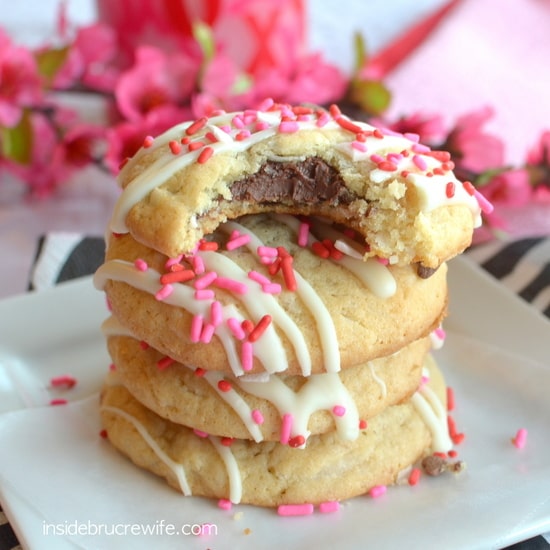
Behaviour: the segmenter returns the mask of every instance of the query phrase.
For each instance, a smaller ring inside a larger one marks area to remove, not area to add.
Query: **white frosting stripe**
[[[131,423],[152,450],[165,465],[173,472],[177,479],[182,493],[186,496],[191,496],[191,490],[186,478],[184,467],[170,458],[160,447],[150,435],[144,426],[136,418],[124,411],[116,407],[108,406],[102,406],[101,410],[110,412],[124,418],[127,422]]]
[[[209,436],[210,441],[218,453],[225,466],[229,481],[229,493],[230,501],[236,504],[240,503],[242,496],[242,482],[239,468],[235,458],[229,447],[222,444],[219,438],[213,436]]]

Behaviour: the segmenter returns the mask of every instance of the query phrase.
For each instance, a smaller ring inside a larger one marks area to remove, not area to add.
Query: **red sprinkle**
[[[344,129],[356,134],[362,133],[363,129],[354,123],[350,120],[341,116],[340,116],[335,119],[338,125]]]
[[[294,272],[292,265],[293,264],[293,260],[292,256],[287,256],[281,260],[281,268],[286,286],[288,290],[293,291],[297,291],[297,284]]]
[[[243,330],[246,334],[250,334],[254,328],[254,324],[250,319],[246,319],[242,321],[241,326]]]
[[[336,118],[341,116],[342,114],[340,108],[335,104],[331,104],[329,108],[329,112],[333,118]]]
[[[149,348],[149,344],[146,342],[142,340],[139,344],[141,349],[143,350],[147,350]]]
[[[204,149],[199,155],[198,159],[197,160],[198,163],[203,164],[207,162],[212,156],[214,152],[214,150],[210,147],[208,146],[204,148]]]
[[[59,398],[55,398],[50,401],[50,405],[55,406],[61,405],[65,405],[69,402],[65,399]]]
[[[144,148],[148,148],[152,146],[154,142],[154,138],[153,137],[149,135],[144,138],[143,145]]]
[[[201,117],[191,124],[186,130],[186,134],[188,135],[192,135],[194,134],[203,128],[206,124],[209,118],[205,117]]]
[[[189,143],[188,148],[189,151],[191,152],[199,149],[203,147],[204,145],[204,143],[200,141],[195,141],[197,142],[193,142]]]
[[[194,371],[195,376],[199,377],[203,377],[206,373],[205,369],[201,368],[202,367],[197,367]]]
[[[180,153],[181,149],[181,144],[178,142],[174,140],[173,140],[169,142],[169,146],[171,150],[171,152],[175,155]]]
[[[384,136],[380,129],[376,128],[373,132],[373,134],[372,135],[378,139],[383,139],[384,137]]]
[[[360,430],[364,430],[368,428],[367,427],[368,425],[366,420],[361,419],[359,422],[359,428]]]
[[[163,370],[167,368],[172,365],[175,361],[174,359],[168,356],[166,356],[161,359],[157,361],[157,366],[159,370]]]
[[[396,171],[397,169],[397,165],[390,161],[383,161],[377,164],[378,169],[385,171]]]
[[[272,321],[272,317],[266,314],[262,317],[258,323],[250,333],[248,337],[248,341],[253,342],[257,341],[262,335],[268,327]]]
[[[464,181],[463,184],[463,186],[467,193],[473,196],[475,193],[475,188],[472,183],[468,181]]]
[[[195,277],[195,273],[189,269],[184,269],[177,271],[172,271],[161,275],[160,279],[160,283],[164,285],[173,283],[189,281]]]
[[[229,447],[233,442],[233,438],[229,437],[222,437],[220,441],[222,445]]]
[[[218,249],[218,243],[214,241],[211,241],[201,240],[199,244],[199,250],[204,251],[217,251]]]
[[[330,252],[322,242],[318,241],[317,241],[312,244],[312,249],[315,254],[320,257],[324,259],[325,259],[329,258],[330,254]]]
[[[223,392],[227,392],[231,391],[232,387],[231,383],[229,381],[225,380],[220,380],[217,385],[219,390]]]
[[[454,410],[455,406],[455,402],[454,393],[453,389],[451,387],[447,387],[447,410],[450,411]]]
[[[451,438],[454,444],[458,445],[458,444],[462,443],[465,438],[465,434],[463,433],[457,433]]]
[[[455,194],[456,187],[454,182],[451,181],[446,184],[446,195],[448,199],[452,198]]]
[[[436,150],[434,151],[428,151],[424,153],[425,155],[430,156],[440,161],[441,162],[446,162],[450,161],[451,157],[450,153],[446,151],[440,151]]]
[[[421,470],[418,468],[413,468],[410,473],[408,480],[409,485],[413,486],[417,485],[420,479],[421,474]]]
[[[448,454],[449,458],[456,458],[458,454],[456,450],[452,449],[450,450],[449,450],[447,454]]]
[[[52,378],[50,381],[50,385],[55,388],[63,387],[67,389],[70,389],[76,385],[77,381],[75,378],[69,375],[62,375]]]
[[[99,435],[101,438],[106,439],[108,435],[108,434],[106,429],[102,429],[101,431],[100,429]]]
[[[297,448],[305,444],[305,440],[304,436],[300,435],[298,435],[294,437],[289,439],[288,444],[289,446],[293,448]]]

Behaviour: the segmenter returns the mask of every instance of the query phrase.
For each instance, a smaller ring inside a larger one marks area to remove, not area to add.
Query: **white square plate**
[[[453,417],[467,438],[457,449],[468,467],[462,474],[422,479],[417,487],[391,487],[382,498],[359,497],[344,503],[338,513],[281,519],[275,511],[235,505],[231,511],[219,510],[214,502],[198,498],[185,498],[154,477],[130,465],[98,436],[97,395],[109,361],[99,326],[106,314],[102,295],[93,289],[90,278],[66,283],[50,291],[16,297],[0,302],[0,442],[0,499],[8,517],[25,547],[43,550],[73,548],[243,548],[325,548],[354,549],[358,547],[476,549],[499,548],[550,530],[550,323],[466,259],[453,260],[450,271],[451,307],[446,328],[449,334],[444,348],[435,355],[456,395],[457,407]],[[166,524],[172,524],[179,530],[206,523],[214,524],[210,536],[166,535]],[[64,393],[47,388],[50,378],[67,373],[79,379],[76,387]],[[509,441],[522,426],[529,430],[527,446],[519,451]],[[51,398],[68,397],[73,404],[55,407],[47,406]],[[149,529],[149,534],[133,535],[131,530]]]

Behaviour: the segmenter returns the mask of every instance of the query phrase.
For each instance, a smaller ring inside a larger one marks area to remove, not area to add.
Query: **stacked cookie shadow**
[[[446,261],[467,247],[482,210],[474,187],[455,178],[448,155],[420,145],[414,136],[393,134],[347,118],[334,106],[328,110],[269,102],[254,111],[220,113],[178,125],[155,139],[147,137],[138,153],[124,166],[118,179],[123,190],[112,217],[104,264],[95,275],[96,287],[105,291],[113,314],[103,326],[113,364],[101,396],[101,414],[110,442],[136,464],[161,476],[183,493],[264,506],[332,502],[362,494],[374,487],[392,484],[425,455],[449,450],[444,381],[429,352],[447,309]]]
[[[130,235],[111,237],[106,262],[96,275],[97,284],[105,287],[114,316],[103,325],[114,367],[102,396],[102,416],[110,441],[137,464],[160,475],[182,492],[267,506],[340,500],[361,494],[375,486],[394,483],[400,472],[433,450],[434,430],[446,430],[446,417],[432,404],[437,392],[425,397],[429,377],[442,400],[442,384],[429,355],[432,331],[438,327],[447,307],[446,265],[422,279],[413,266],[390,267],[374,259],[363,261],[360,244],[350,232],[322,220],[264,214],[249,216],[224,224],[201,242],[193,254],[173,260],[136,242]],[[448,451],[446,438],[436,450]],[[427,408],[436,421],[425,417]]]

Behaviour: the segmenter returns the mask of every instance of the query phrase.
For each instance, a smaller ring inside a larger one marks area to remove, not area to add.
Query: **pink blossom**
[[[155,136],[165,131],[177,123],[192,118],[191,109],[180,109],[170,105],[165,105],[148,112],[145,117],[135,122],[124,121],[114,126],[107,131],[107,142],[108,148],[105,158],[106,165],[112,173],[116,174],[125,159],[132,157],[140,148],[143,144],[144,138],[149,135]]]
[[[42,96],[41,81],[34,58],[27,49],[13,45],[5,33],[0,28],[0,126],[13,127],[17,125],[21,118],[24,107],[40,103]]]
[[[442,115],[428,114],[426,113],[416,112],[410,115],[402,116],[393,123],[389,123],[385,121],[371,121],[373,125],[378,126],[385,127],[393,131],[403,134],[409,133],[418,135],[421,142],[426,143],[435,143],[440,142],[444,139],[446,132]]]
[[[454,129],[450,133],[444,146],[453,156],[458,168],[478,174],[490,169],[502,166],[504,159],[504,144],[500,139],[485,132],[482,127],[493,115],[493,109],[488,106],[462,116],[456,121]]]
[[[522,206],[528,203],[531,198],[532,189],[530,183],[528,170],[520,168],[517,168],[504,171],[493,177],[489,182],[481,188],[483,195],[491,202],[495,204],[502,204],[510,206]]]
[[[67,88],[79,81],[83,84],[93,89],[103,91],[113,91],[120,72],[114,66],[114,60],[117,53],[115,32],[104,24],[95,24],[79,29],[71,46],[65,63],[55,76],[53,84],[55,88],[62,89]]]
[[[143,46],[136,51],[136,63],[127,71],[123,72],[118,81],[115,90],[115,95],[118,108],[123,116],[133,122],[141,120],[144,116],[160,106],[171,105],[180,106],[188,102],[195,85],[198,69],[198,63],[187,56],[166,54],[157,48]]]

